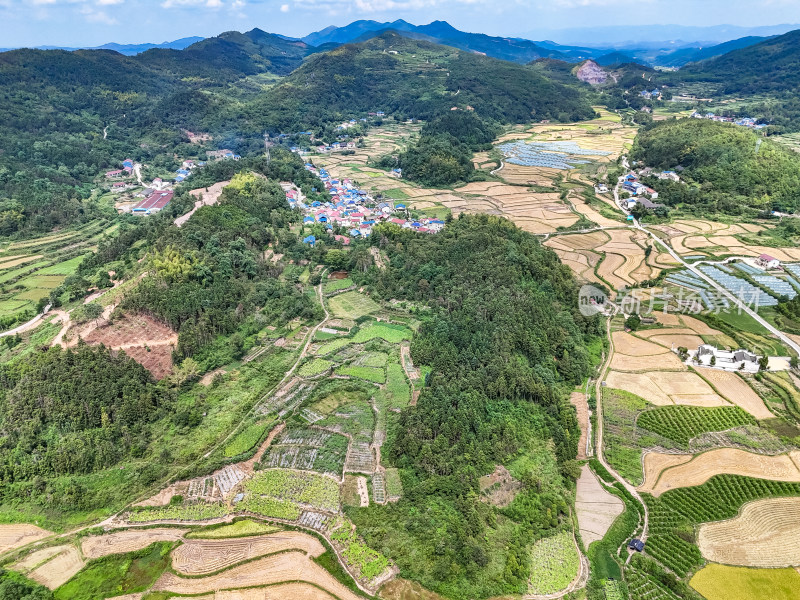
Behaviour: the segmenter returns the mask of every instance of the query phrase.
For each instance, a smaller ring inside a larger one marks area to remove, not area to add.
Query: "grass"
[[[571,533],[564,531],[552,537],[542,539],[536,542],[531,553],[531,572],[528,593],[533,594],[551,594],[565,589],[576,576],[579,568],[579,557],[576,550]]]
[[[368,547],[356,536],[355,532],[345,525],[336,530],[331,536],[331,539],[343,546],[342,554],[343,558],[365,578],[371,579],[383,573],[389,565],[388,559],[378,552]]]
[[[386,492],[389,497],[401,497],[403,492],[402,481],[401,481],[398,469],[394,468],[387,468],[385,472],[385,476]]]
[[[261,439],[266,429],[271,425],[273,421],[267,421],[250,425],[236,435],[236,437],[224,448],[224,457],[232,457],[237,456],[246,452],[255,446]]]
[[[310,377],[319,375],[329,370],[332,366],[332,362],[322,359],[317,358],[307,362],[298,369],[298,375],[305,377]]]
[[[358,357],[357,362],[359,366],[382,368],[386,366],[388,358],[388,355],[382,352],[366,352]]]
[[[49,267],[44,268],[36,273],[40,275],[69,275],[75,272],[86,256],[78,256],[63,262],[55,264]]]
[[[380,309],[379,305],[365,295],[355,291],[351,291],[340,294],[334,297],[329,300],[329,305],[334,315],[338,317],[356,319],[378,311]]]
[[[131,553],[111,555],[92,561],[70,580],[56,590],[53,595],[55,600],[92,600],[103,599],[147,590],[170,565],[170,552],[175,544],[171,543],[155,543],[145,549]]]
[[[663,406],[641,413],[636,421],[638,426],[668,438],[686,447],[691,439],[703,433],[722,431],[744,425],[756,425],[755,419],[739,407],[723,407]]]
[[[800,572],[792,568],[776,569],[759,569],[729,566],[717,564],[709,564],[694,575],[690,581],[691,586],[709,600],[761,600],[768,596],[770,600],[797,600],[800,588]]]
[[[248,519],[243,519],[230,524],[226,524],[221,526],[214,526],[191,532],[186,535],[187,538],[196,539],[217,539],[242,537],[272,533],[282,529],[274,525]]]
[[[381,384],[385,382],[386,378],[386,374],[384,370],[380,368],[367,367],[361,366],[351,366],[344,366],[336,369],[336,374],[345,375],[354,377]]]

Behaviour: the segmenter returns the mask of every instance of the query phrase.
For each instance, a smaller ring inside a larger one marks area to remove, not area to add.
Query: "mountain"
[[[401,20],[390,23],[383,23],[362,20],[343,27],[330,27],[301,38],[305,42],[316,46],[320,44],[362,42],[388,31],[394,31],[413,39],[420,39],[460,49],[466,51],[514,62],[526,63],[539,58],[563,58],[569,60],[582,60],[598,53],[585,48],[557,48],[555,44],[545,46],[525,39],[488,36],[484,34],[463,32],[455,28],[445,21],[435,21],[425,25],[417,26]]]
[[[383,111],[394,113],[398,117],[427,119],[455,107],[463,109],[473,108],[477,114],[501,122],[509,123],[543,119],[564,120],[591,118],[594,112],[580,91],[554,82],[528,67],[424,41],[409,39],[398,32],[390,31],[362,43],[344,45],[326,53],[314,55],[282,82],[265,93],[253,110],[255,123],[278,125],[285,131],[316,125],[333,113],[343,118],[356,112]]]
[[[130,44],[108,43],[101,46],[93,47],[69,47],[41,46],[34,48],[38,50],[64,50],[68,51],[85,50],[111,50],[127,56],[133,56],[155,48],[182,50],[204,39],[204,38],[195,36],[178,39],[170,42],[166,41],[159,44],[152,43]],[[4,52],[12,50],[14,48],[0,48],[0,52]]]
[[[605,54],[593,60],[599,65],[604,66],[609,66],[629,63],[634,62],[634,58],[626,53],[620,52],[610,52],[612,53]]]
[[[770,26],[747,27],[728,25],[705,26],[659,25],[629,25],[569,28],[556,30],[544,29],[529,31],[522,34],[525,38],[536,39],[546,37],[560,44],[586,46],[589,40],[589,46],[621,49],[634,48],[672,48],[708,46],[749,36],[769,36],[780,35],[800,27],[795,24],[782,24]]]
[[[411,31],[415,30],[416,26],[401,19],[393,22],[386,22],[382,23],[371,20],[359,20],[342,27],[330,26],[320,31],[310,34],[300,39],[309,45],[318,46],[329,43],[344,44],[357,39],[366,33],[372,33],[390,29],[397,31]]]
[[[655,60],[655,64],[659,66],[670,67],[680,67],[691,62],[696,62],[722,55],[734,50],[749,47],[770,38],[755,36],[748,36],[713,46],[702,48],[684,48],[659,57]]]
[[[675,74],[676,79],[686,82],[706,82],[715,84],[718,93],[747,95],[793,91],[800,89],[800,30],[795,30],[780,36],[770,38],[753,45],[738,49],[704,61],[687,65]]]
[[[194,76],[233,79],[266,71],[281,75],[286,75],[299,66],[312,49],[308,44],[299,40],[292,40],[276,35],[267,33],[257,28],[245,33],[231,31],[193,44],[184,50],[152,49],[136,57],[144,64],[150,67],[186,76]]]

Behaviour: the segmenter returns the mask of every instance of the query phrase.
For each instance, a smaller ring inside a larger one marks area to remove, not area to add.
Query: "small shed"
[[[628,548],[637,552],[642,552],[644,549],[644,542],[638,538],[634,538],[628,543]]]

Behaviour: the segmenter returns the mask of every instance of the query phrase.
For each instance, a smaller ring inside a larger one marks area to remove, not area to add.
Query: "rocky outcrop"
[[[578,79],[591,85],[600,85],[608,81],[609,75],[605,70],[592,60],[587,60],[578,68],[575,74]]]

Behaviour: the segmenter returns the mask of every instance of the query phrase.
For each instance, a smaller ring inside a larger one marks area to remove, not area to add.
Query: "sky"
[[[190,36],[208,37],[230,30],[244,31],[257,27],[270,32],[299,37],[330,25],[344,25],[356,19],[390,21],[401,18],[416,24],[424,24],[436,19],[445,20],[461,30],[497,35],[559,40],[557,32],[565,28],[654,24],[703,25],[729,24],[748,27],[800,22],[800,0],[0,0],[0,47],[52,45],[69,46],[92,46],[109,42],[136,43],[169,41]]]

